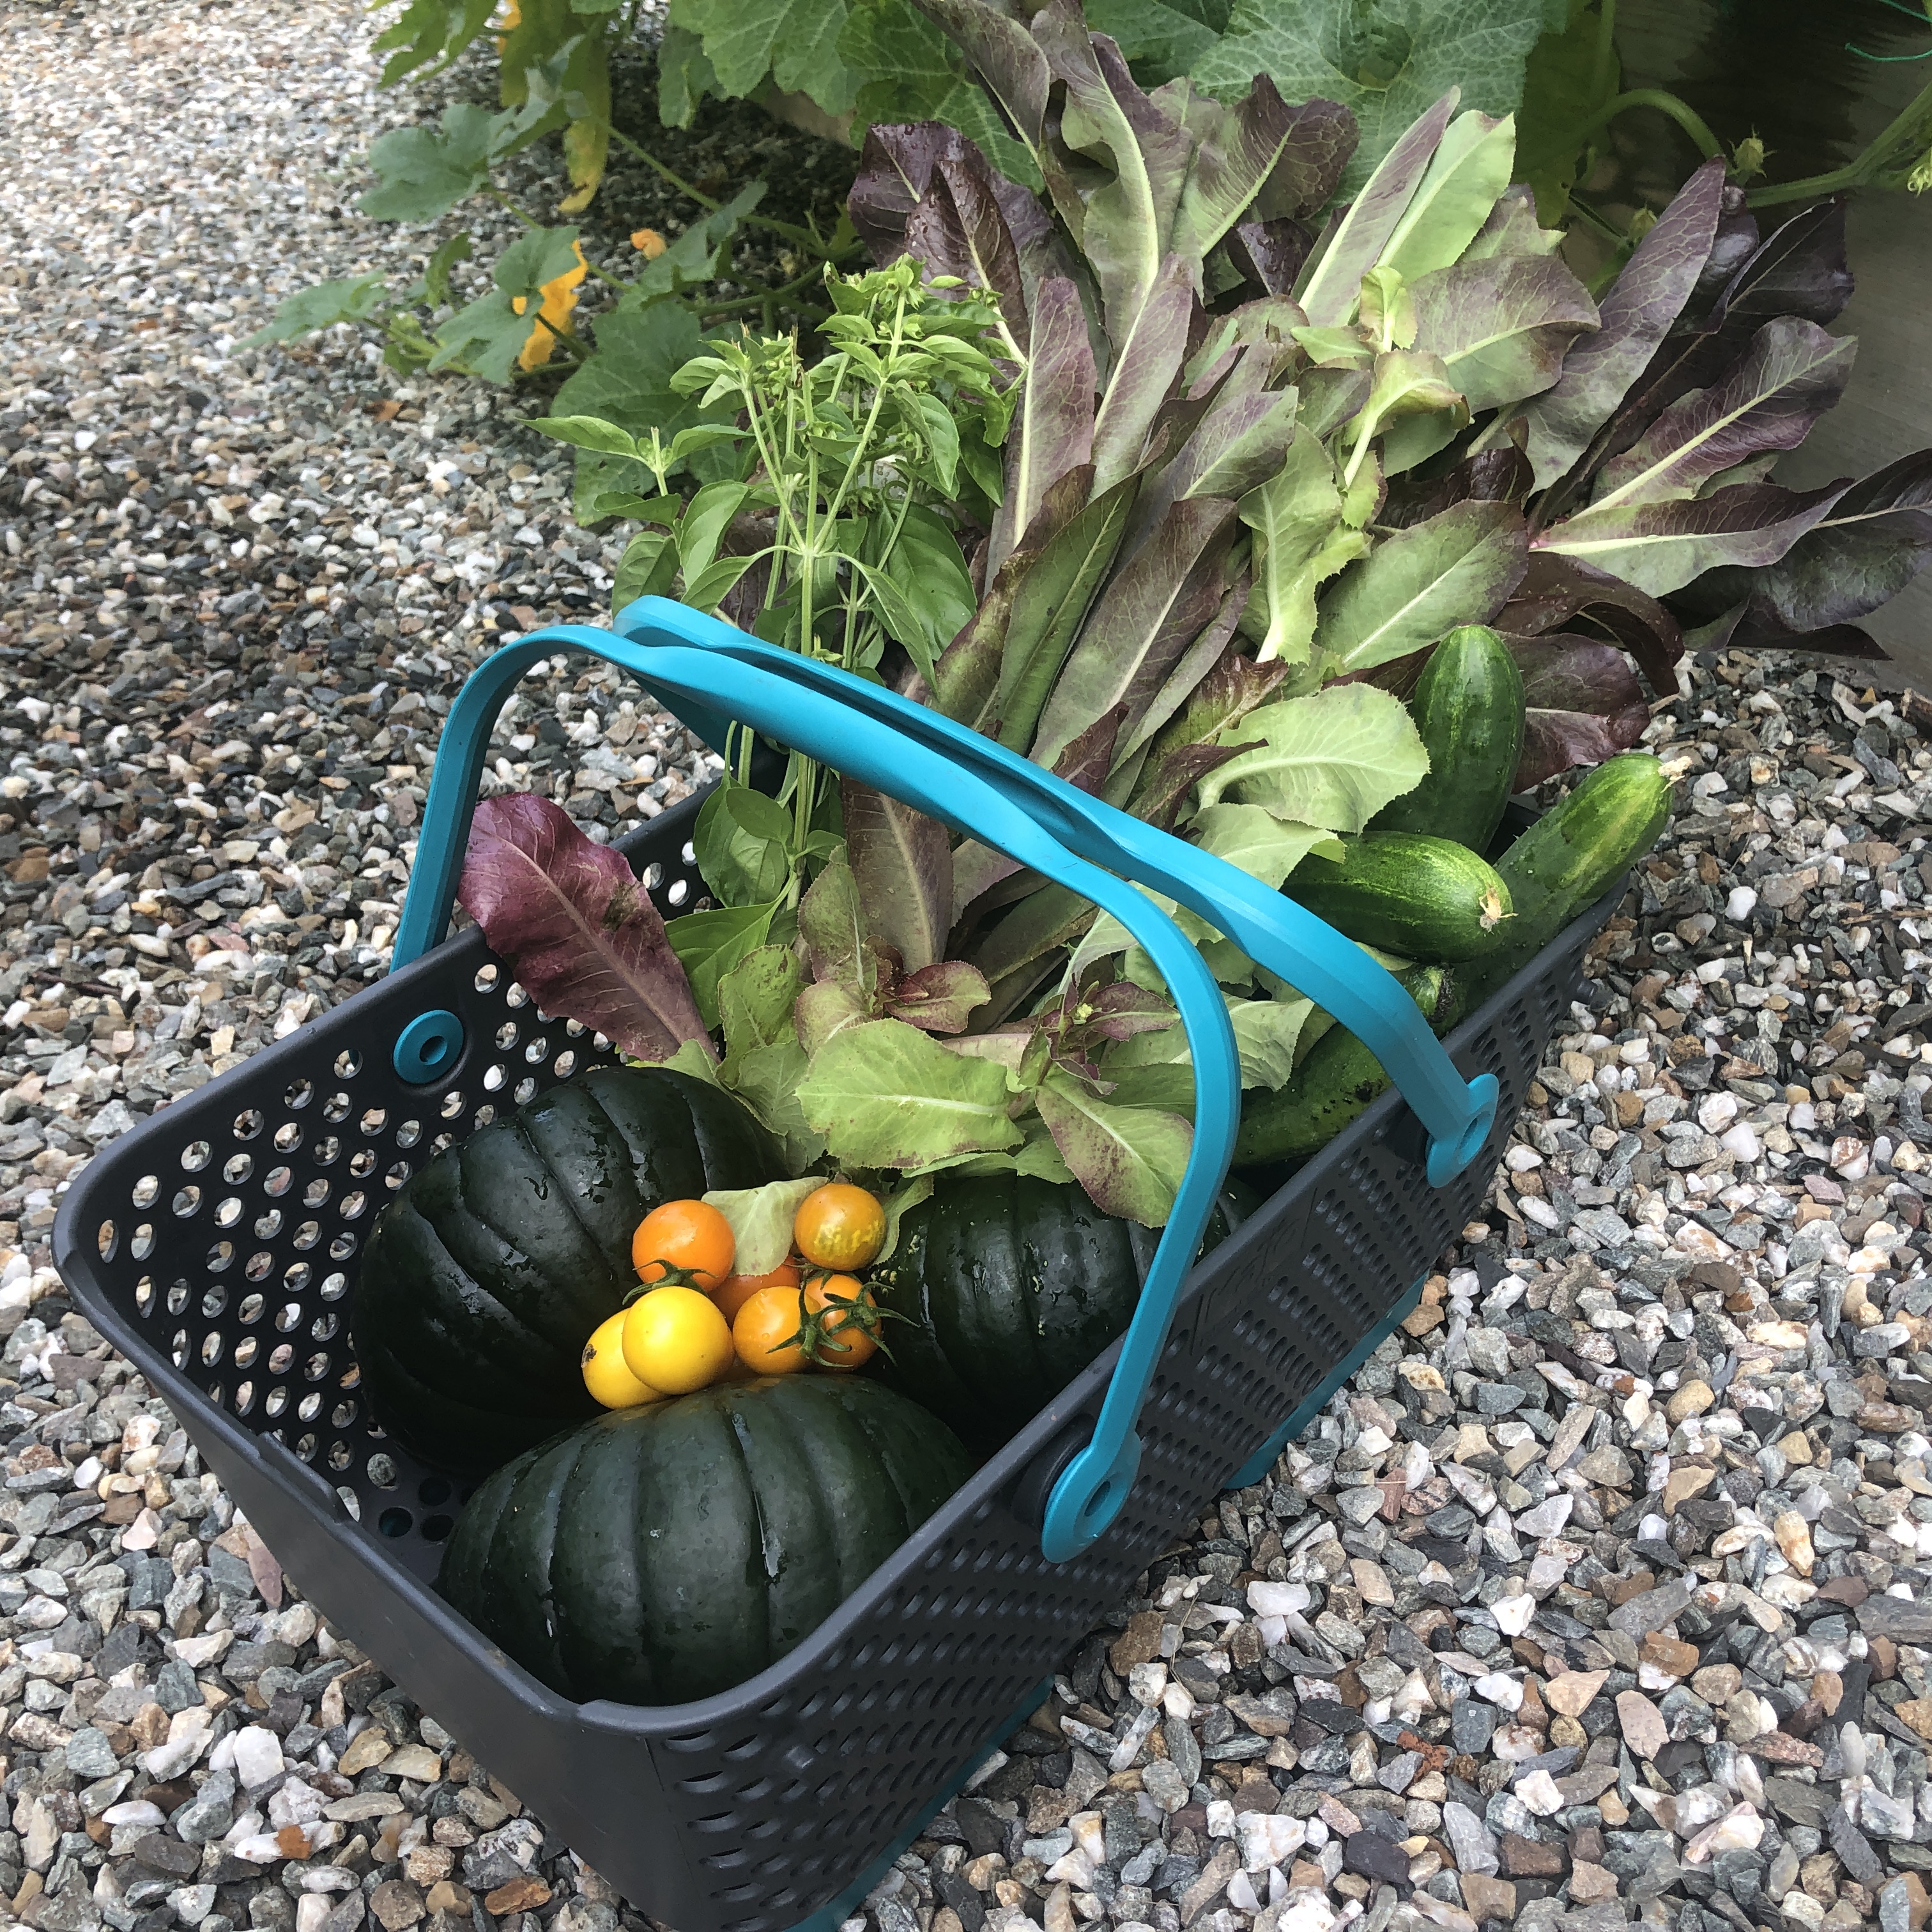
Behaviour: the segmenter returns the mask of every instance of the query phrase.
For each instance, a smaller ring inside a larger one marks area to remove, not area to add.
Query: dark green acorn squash
[[[488,1478],[467,1502],[446,1547],[437,1587],[452,1606],[540,1680],[571,1699],[658,1705],[697,1700],[741,1683],[797,1646],[960,1485],[974,1466],[952,1432],[912,1402],[862,1378],[797,1376],[732,1384],[599,1418],[520,1456]]]
[[[442,1470],[478,1474],[598,1410],[584,1387],[579,1362],[586,1339],[638,1284],[629,1247],[638,1222],[662,1201],[760,1185],[784,1171],[771,1138],[734,1097],[698,1078],[661,1067],[611,1067],[568,1082],[430,1160],[397,1194],[373,1227],[364,1253],[351,1324],[355,1350],[375,1420],[404,1448]]]
[[[869,1275],[878,1304],[898,1317],[883,1324],[884,1350],[867,1371],[931,1408],[977,1450],[998,1447],[1028,1422],[1127,1327],[1158,1238],[1158,1232],[1102,1213],[1078,1186],[1010,1173],[970,1178],[939,1175],[930,1197],[902,1216],[893,1253]],[[1216,1245],[1244,1217],[1241,1203],[1228,1191],[1210,1220],[1205,1246]]]

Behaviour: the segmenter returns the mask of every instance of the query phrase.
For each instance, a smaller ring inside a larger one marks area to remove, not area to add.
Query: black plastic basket
[[[1382,1336],[1488,1188],[1498,1141],[1579,982],[1582,952],[1614,902],[1606,898],[1456,1030],[1447,1044],[1463,1075],[1492,1074],[1502,1091],[1489,1145],[1447,1186],[1428,1184],[1420,1125],[1397,1093],[1387,1094],[1191,1273],[1142,1412],[1140,1470],[1120,1515],[1090,1547],[1058,1564],[1041,1554],[1042,1510],[1069,1448],[1093,1431],[1118,1343],[1018,1434],[795,1652],[734,1690],[678,1708],[572,1704],[538,1682],[448,1608],[432,1586],[462,1486],[403,1454],[370,1423],[347,1340],[362,1238],[386,1197],[422,1161],[546,1088],[610,1058],[583,1028],[542,1016],[471,928],[142,1124],[97,1158],[68,1193],[56,1230],[56,1263],[86,1312],[170,1402],[208,1464],[310,1598],[639,1906],[686,1932],[766,1932],[836,1924],[1038,1695],[1046,1679],[1138,1572],[1235,1476],[1253,1480],[1294,1427]],[[698,895],[692,800],[622,842],[661,910],[688,908]],[[434,1080],[406,1084],[389,1050],[405,1020],[434,1008],[457,1016],[466,1045]]]

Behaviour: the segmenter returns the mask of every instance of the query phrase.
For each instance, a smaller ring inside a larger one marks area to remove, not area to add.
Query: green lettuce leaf
[[[832,1036],[812,1060],[797,1092],[802,1111],[836,1160],[858,1167],[910,1169],[962,1154],[1015,1148],[1023,1136],[1009,1114],[1010,1094],[1006,1070],[994,1064],[956,1054],[911,1025],[887,1018],[848,1027]]]

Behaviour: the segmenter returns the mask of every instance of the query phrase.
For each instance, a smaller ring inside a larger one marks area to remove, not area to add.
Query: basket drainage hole
[[[441,1477],[432,1476],[424,1479],[418,1486],[418,1499],[426,1506],[434,1507],[447,1501],[452,1492],[452,1485],[447,1479]]]
[[[412,1527],[414,1519],[410,1510],[398,1507],[392,1507],[382,1510],[378,1519],[378,1527],[382,1534],[387,1538],[398,1538],[407,1534]]]
[[[422,1526],[421,1533],[424,1540],[432,1543],[440,1544],[446,1539],[453,1528],[453,1518],[446,1514],[438,1514],[426,1520]]]

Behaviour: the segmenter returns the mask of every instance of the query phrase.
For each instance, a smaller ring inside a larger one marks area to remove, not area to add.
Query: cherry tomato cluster
[[[811,1368],[841,1373],[859,1369],[878,1351],[882,1315],[859,1272],[875,1260],[884,1241],[886,1216],[878,1198],[855,1184],[833,1181],[818,1188],[798,1208],[793,1226],[794,1256],[766,1274],[735,1273],[736,1240],[724,1215],[702,1200],[674,1200],[652,1210],[638,1227],[632,1253],[641,1285],[626,1307],[602,1323],[586,1345],[581,1364],[586,1388],[602,1406],[620,1409],[686,1394],[734,1376],[786,1375]]]

